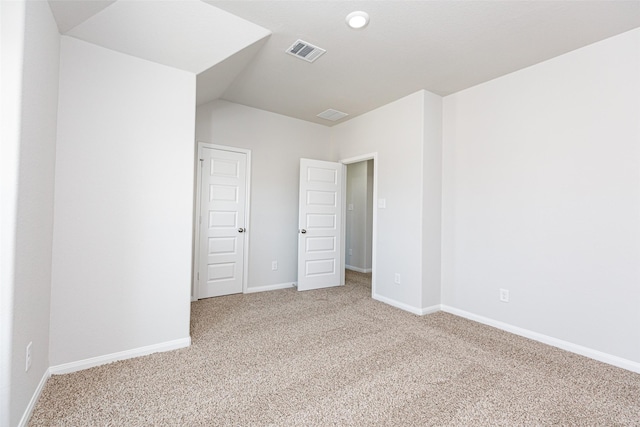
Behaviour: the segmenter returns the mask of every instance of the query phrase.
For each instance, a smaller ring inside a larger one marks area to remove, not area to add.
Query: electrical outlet
[[[395,273],[394,279],[394,283],[396,284],[400,284],[401,282],[401,277],[400,273]]]
[[[349,256],[352,256],[353,254],[353,252],[351,248],[349,248],[348,253]]]
[[[27,345],[26,350],[26,358],[25,371],[27,371],[30,369],[32,362],[32,342],[31,342]]]
[[[509,290],[504,289],[500,289],[499,292],[499,298],[501,302],[509,302]]]
[[[273,262],[272,260],[272,271],[274,271],[278,270],[278,263],[275,259]]]

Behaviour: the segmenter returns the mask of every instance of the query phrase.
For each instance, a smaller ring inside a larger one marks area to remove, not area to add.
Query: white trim
[[[184,338],[165,342],[114,353],[59,365],[53,366],[49,368],[50,374],[63,374],[70,373],[102,365],[113,362],[147,355],[159,352],[169,351],[182,348],[189,347],[191,343],[191,337]]]
[[[372,152],[374,153],[369,153],[352,157],[345,159],[340,160],[340,163],[342,163],[346,165],[374,159],[374,161],[377,157],[377,152]]]
[[[362,273],[371,273],[373,269],[369,268],[363,269],[363,268],[347,265],[345,265],[345,269],[346,269]]]
[[[431,306],[427,307],[423,307],[421,310],[420,308],[420,315],[426,315],[435,313],[441,311],[441,305],[439,304]]]
[[[340,285],[343,286],[346,284],[345,279],[345,270],[346,238],[346,217],[347,211],[346,207],[347,187],[347,165],[341,162],[342,166],[342,189],[341,187],[342,195],[341,217],[340,244],[340,281]]]
[[[403,303],[399,302],[395,300],[378,294],[373,294],[372,298],[376,300],[416,315],[420,315],[420,316],[438,311],[440,310],[440,306],[436,306],[424,308],[419,308]]]
[[[377,152],[370,153],[361,155],[340,160],[340,163],[346,165],[363,161],[373,160],[374,164],[373,187],[373,207],[372,230],[372,251],[371,270],[372,276],[371,280],[372,292],[372,298],[376,299],[377,294],[376,293],[377,287],[376,283],[377,271],[377,223],[378,211],[377,207],[378,191],[378,171],[379,167],[378,162],[378,156]],[[346,192],[344,190],[343,201],[343,224],[346,224],[346,212],[344,208],[346,204]],[[344,253],[344,249],[341,264],[341,269],[344,270],[345,266]],[[343,226],[342,237],[343,243],[346,239],[346,234],[345,229]],[[344,180],[346,186],[346,172],[345,174]]]
[[[201,206],[201,198],[202,162],[200,161],[201,155],[201,142],[197,142],[196,157],[196,179],[194,222],[195,226],[193,240],[193,266],[191,292],[191,301],[198,300],[199,288],[199,282],[198,277],[199,272],[200,242],[200,224],[201,220],[200,216]]]
[[[441,306],[442,311],[503,330],[504,331],[540,342],[546,344],[599,361],[637,373],[640,373],[640,363],[636,362],[576,344],[512,325],[445,305]]]
[[[46,369],[36,389],[25,410],[21,419],[18,424],[19,427],[27,426],[29,420],[44,388],[48,379],[49,379],[51,375],[50,368]]]
[[[244,293],[254,293],[268,291],[279,290],[284,289],[293,288],[297,286],[297,282],[288,282],[284,283],[269,285],[253,287],[249,287]]]
[[[207,148],[245,154],[246,156],[246,181],[245,222],[245,228],[247,231],[244,235],[245,241],[243,257],[243,293],[248,293],[248,280],[249,262],[248,257],[249,251],[250,231],[250,205],[251,175],[251,150],[240,148],[197,141],[196,160],[197,165],[196,186],[196,202],[194,215],[195,221],[193,272],[192,283],[191,300],[194,301],[198,300],[199,284],[197,278],[199,270],[200,244],[200,222],[199,218],[200,214],[201,202],[200,198],[201,192],[201,176],[202,168],[200,160],[201,152],[202,148]]]

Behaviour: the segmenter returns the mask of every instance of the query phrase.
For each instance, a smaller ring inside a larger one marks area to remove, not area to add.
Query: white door
[[[198,284],[197,298],[205,298],[243,292],[244,250],[246,231],[245,219],[247,154],[202,147],[200,151],[201,169],[200,202],[200,222]]]
[[[309,290],[344,285],[344,270],[342,266],[343,253],[342,232],[343,179],[344,171],[344,164],[306,159],[301,159],[300,170],[298,262],[298,290]]]

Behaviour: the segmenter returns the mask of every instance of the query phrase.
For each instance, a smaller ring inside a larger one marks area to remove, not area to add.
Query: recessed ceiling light
[[[354,29],[361,29],[367,26],[369,22],[369,16],[366,12],[360,11],[355,11],[347,15],[346,20],[348,26]]]

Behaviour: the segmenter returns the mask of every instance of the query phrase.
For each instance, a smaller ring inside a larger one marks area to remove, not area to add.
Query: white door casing
[[[200,166],[198,256],[196,282],[197,298],[205,298],[243,292],[245,271],[245,248],[247,236],[247,172],[247,153],[212,148],[210,145],[200,144],[199,151]]]
[[[301,159],[300,166],[299,214],[298,235],[298,290],[300,291],[344,285],[343,250],[343,219],[344,165],[339,163],[307,159]]]

